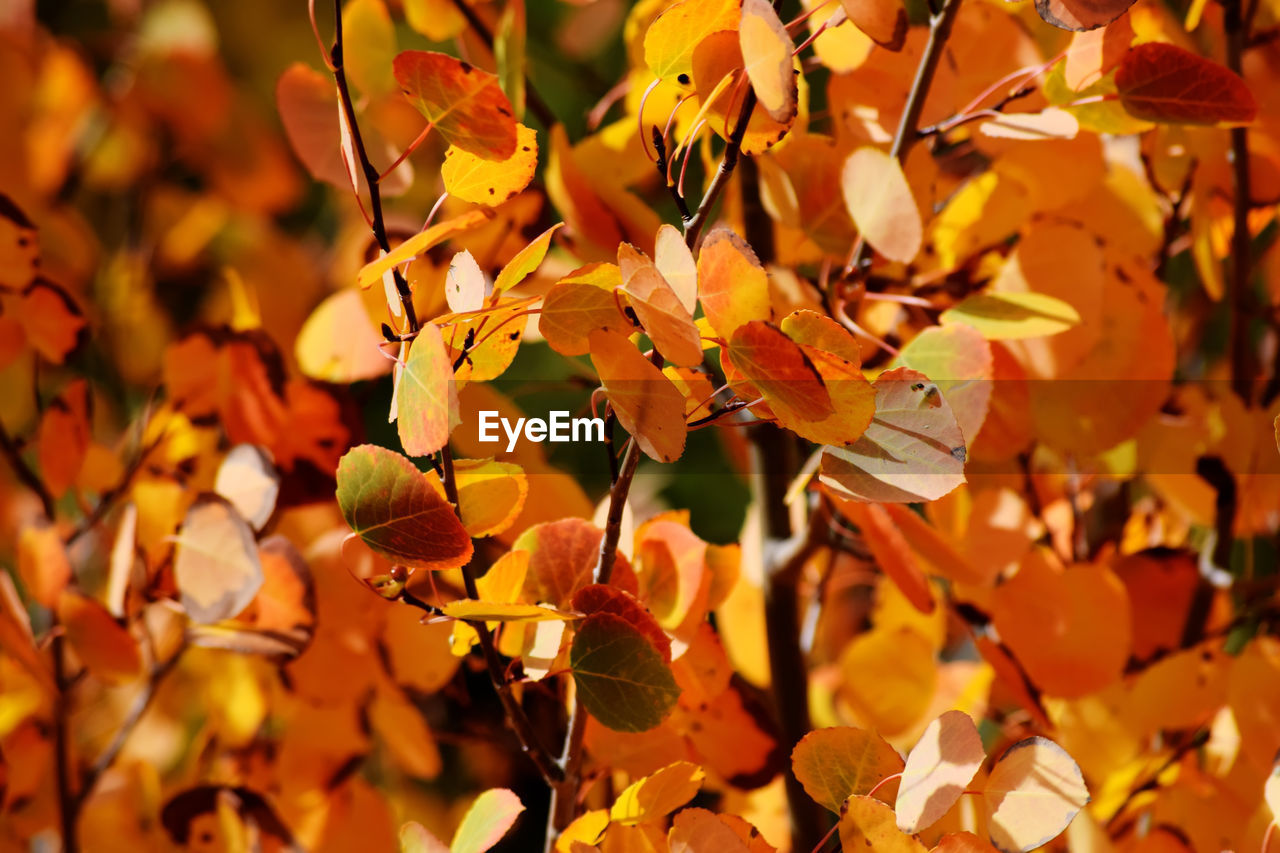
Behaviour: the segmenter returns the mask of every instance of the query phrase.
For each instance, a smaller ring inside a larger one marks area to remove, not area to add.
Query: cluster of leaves
[[[1280,643],[1276,637],[1280,504],[1280,250],[1273,247],[1280,190],[1280,5],[1224,0],[1175,11],[1152,0],[939,0],[565,0],[339,0],[265,20],[256,4],[102,2],[102,22],[70,24],[28,2],[0,10],[0,65],[8,74],[0,164],[0,413],[6,570],[0,582],[0,849],[37,845],[346,850],[706,853],[783,850],[972,851],[1265,850],[1280,807]],[[477,431],[480,413],[535,414],[545,379],[576,391],[575,415],[600,414],[605,439],[549,453],[527,440],[493,445]],[[747,483],[752,497],[736,541],[715,542],[704,521]],[[687,506],[642,485],[648,468],[701,486]]]

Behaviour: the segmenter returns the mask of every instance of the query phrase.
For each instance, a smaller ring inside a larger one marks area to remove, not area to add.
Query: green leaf
[[[637,629],[620,617],[607,613],[599,613],[583,621],[577,630],[570,652],[570,664],[579,693],[587,710],[602,724],[616,731],[639,732],[651,729],[660,724],[674,706],[681,692],[670,670],[653,644]]]
[[[452,853],[485,853],[505,835],[525,808],[516,794],[507,789],[495,788],[484,792],[474,801],[455,833],[450,848]]]
[[[941,314],[940,321],[943,326],[961,323],[974,327],[988,340],[1022,339],[1054,335],[1080,324],[1080,317],[1073,306],[1057,298],[1044,294],[1028,293],[984,293],[971,296]]]
[[[452,506],[438,494],[419,470],[402,454],[372,445],[361,445],[350,450],[341,459],[337,472],[337,499],[344,518],[353,531],[373,550],[396,563],[432,570],[444,570],[463,566],[472,556],[472,543]]]

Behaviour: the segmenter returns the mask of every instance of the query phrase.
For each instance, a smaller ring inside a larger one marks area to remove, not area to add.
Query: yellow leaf
[[[551,239],[557,230],[563,226],[563,221],[550,227],[526,246],[504,266],[494,283],[494,292],[500,294],[517,285],[541,264],[550,246]]]
[[[873,851],[877,853],[925,853],[926,849],[918,840],[900,830],[896,824],[894,810],[879,800],[868,796],[852,796],[845,802],[839,824],[839,835],[842,849],[848,851]]]
[[[462,599],[443,604],[441,609],[445,616],[459,620],[495,622],[519,622],[574,619],[578,616],[572,612],[563,611],[531,604],[495,602]]]
[[[1024,853],[1044,845],[1061,833],[1090,798],[1078,765],[1059,745],[1042,737],[1036,736],[1020,741],[1009,748],[992,769],[984,793],[991,840],[1004,853]]]
[[[611,821],[626,825],[633,825],[659,819],[683,805],[696,795],[706,774],[698,765],[685,761],[679,761],[633,783],[618,796],[610,811]]]
[[[794,117],[797,109],[797,81],[792,69],[792,53],[795,45],[769,0],[744,0],[738,34],[746,72],[761,106],[776,121],[786,123]]]
[[[449,194],[465,201],[492,207],[502,204],[527,187],[537,168],[538,148],[535,130],[517,123],[517,143],[513,154],[506,159],[496,160],[482,158],[461,148],[451,146],[447,151],[441,169],[441,177]]]
[[[770,320],[771,310],[767,274],[749,245],[734,232],[726,228],[717,228],[708,235],[701,246],[697,261],[697,273],[699,300],[707,319],[717,335],[727,340],[739,326],[754,320]]]
[[[737,29],[740,13],[738,0],[684,0],[665,10],[650,26],[644,37],[644,61],[658,78],[672,80],[686,87],[693,69],[693,53],[704,38],[717,31]]]
[[[923,227],[919,210],[898,160],[877,148],[863,147],[854,152],[845,162],[841,176],[841,185],[847,209],[862,236],[877,252],[894,261],[910,263],[919,253],[923,236]]]
[[[345,288],[326,298],[308,317],[297,337],[294,350],[300,370],[305,376],[327,382],[346,384],[378,377],[390,372],[393,362],[380,351],[381,338],[359,291],[352,288]]]
[[[940,321],[943,326],[965,324],[976,329],[988,340],[1002,340],[1041,337],[1057,334],[1078,325],[1081,318],[1073,306],[1057,298],[1041,293],[993,293],[974,294],[941,314]]]
[[[835,727],[816,730],[808,734],[795,746],[791,758],[793,772],[811,798],[838,815],[845,801],[852,796],[868,794],[878,786],[877,795],[885,801],[893,797],[900,783],[895,781],[880,785],[886,779],[903,771],[902,757],[876,732],[853,727]]]
[[[383,275],[398,266],[407,262],[457,234],[470,229],[489,219],[491,215],[488,211],[473,209],[442,223],[438,223],[406,240],[390,252],[365,265],[358,274],[358,283],[361,288],[367,288],[380,281]]]
[[[657,461],[672,462],[683,453],[687,429],[684,419],[684,399],[671,381],[665,376],[625,338],[615,332],[598,330],[591,333],[589,338],[591,360],[598,373],[619,422],[635,439],[642,451]]]

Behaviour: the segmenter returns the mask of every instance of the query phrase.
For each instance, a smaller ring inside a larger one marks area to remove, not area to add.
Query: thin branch
[[[0,424],[0,450],[9,463],[18,479],[39,498],[45,515],[51,522],[55,517],[55,501],[40,477],[30,467],[23,458],[19,446]]]
[[[651,136],[657,154],[656,167],[663,182],[676,205],[683,222],[688,224],[692,216],[685,199],[669,177],[669,164],[664,135],[654,124],[651,128]]]
[[[73,781],[74,769],[71,762],[68,725],[69,721],[68,695],[69,685],[66,676],[63,645],[64,638],[56,617],[51,630],[52,635],[51,648],[54,681],[57,688],[57,694],[54,700],[54,736],[55,770],[59,807],[60,826],[63,839],[62,850],[66,853],[79,853],[79,844],[76,832],[79,812],[79,801],[75,794]]]
[[[735,126],[730,136],[718,169],[702,200],[692,216],[685,221],[685,242],[691,249],[695,247],[710,215],[710,211],[716,200],[727,184],[735,169],[741,153],[741,146],[752,114],[757,103],[754,88],[748,87],[738,114]]]
[[[946,0],[943,8],[931,17],[929,36],[890,149],[890,155],[901,162],[919,136],[919,120],[946,44],[961,4],[961,0]],[[860,269],[866,260],[867,248],[865,241],[861,241],[843,271],[846,277]]]
[[[527,105],[544,127],[549,129],[558,123],[555,114],[542,99],[536,90],[526,71],[522,69],[526,84],[526,95]],[[484,42],[491,54],[494,52],[495,39],[493,34],[465,0],[452,0],[454,7],[467,20],[468,24]]]
[[[1251,345],[1249,331],[1254,299],[1250,291],[1252,266],[1251,257],[1251,238],[1248,220],[1251,182],[1248,145],[1248,131],[1246,127],[1232,127],[1230,134],[1234,190],[1233,223],[1229,285],[1231,305],[1230,342],[1232,388],[1247,406],[1253,402],[1256,369],[1254,352]],[[1252,5],[1249,13],[1244,13],[1241,0],[1230,0],[1225,5],[1224,26],[1227,37],[1227,66],[1237,74],[1243,75],[1243,53],[1249,38],[1249,19],[1252,14]]]
[[[494,642],[493,635],[485,621],[468,622],[477,633],[490,680],[502,703],[508,723],[517,736],[523,752],[530,757],[547,783],[553,786],[564,778],[563,770],[542,745],[532,724],[522,706],[512,692]],[[451,452],[447,444],[441,450],[442,479],[447,498],[454,506],[458,506],[458,493]],[[474,566],[470,562],[461,568],[467,597],[473,600],[479,599]]]
[[[70,546],[92,529],[108,514],[120,497],[127,493],[134,478],[141,469],[146,460],[165,438],[167,433],[163,432],[156,439],[141,449],[126,469],[117,484],[102,496],[92,510],[67,537],[66,544]]]

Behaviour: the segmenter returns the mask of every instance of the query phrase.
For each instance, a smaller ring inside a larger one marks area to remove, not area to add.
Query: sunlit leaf
[[[623,619],[610,613],[600,613],[583,620],[577,627],[570,654],[570,663],[577,688],[587,710],[604,725],[618,731],[641,732],[658,726],[672,709],[680,693],[678,686],[659,652],[643,634]]]
[[[463,526],[473,538],[497,535],[508,529],[523,509],[529,489],[528,479],[521,467],[513,463],[495,461],[491,459],[454,459],[455,484],[458,494],[458,510]],[[439,491],[444,494],[442,484]]]
[[[399,843],[401,853],[450,853],[449,847],[435,837],[420,824],[415,821],[410,821],[403,824],[399,832]]]
[[[371,445],[361,445],[350,450],[343,456],[337,472],[337,499],[347,525],[374,551],[395,562],[427,569],[455,568],[466,563],[472,555],[472,544],[455,511],[430,485],[423,474],[406,458],[395,452]]]
[[[881,46],[891,51],[901,50],[905,42],[908,24],[906,9],[899,0],[841,0],[841,4],[849,19],[856,27]]]
[[[394,60],[393,69],[397,81],[410,102],[433,124],[433,130],[452,145],[486,159],[503,160],[512,156],[518,148],[517,125],[510,102],[502,91],[496,76],[446,54],[417,50],[401,52]]]
[[[923,228],[919,210],[898,160],[877,148],[863,147],[854,152],[845,162],[841,175],[841,187],[848,212],[864,238],[876,251],[895,261],[910,263],[919,252],[923,236]]]
[[[1037,736],[1020,741],[1009,748],[994,765],[984,790],[984,798],[992,842],[1004,853],[1024,853],[1042,846],[1062,832],[1076,815],[1091,800],[1080,769],[1074,760],[1056,743]]]
[[[274,510],[280,487],[280,476],[262,449],[251,444],[241,444],[232,448],[219,466],[214,485],[215,492],[225,498],[254,529],[261,530]]]
[[[667,839],[671,853],[738,853],[750,853],[746,843],[722,816],[702,808],[687,808],[677,814],[668,833]]]
[[[842,810],[838,830],[842,848],[849,851],[870,850],[879,853],[925,853],[926,849],[918,840],[899,829],[896,823],[894,810],[877,799],[865,796],[853,796],[846,801]]]
[[[450,195],[466,201],[493,207],[502,204],[526,188],[533,177],[537,167],[538,149],[535,131],[519,123],[517,127],[517,143],[513,153],[505,159],[484,158],[461,147],[450,147],[441,168],[441,176]]]
[[[1245,124],[1253,120],[1257,112],[1257,104],[1245,81],[1226,67],[1170,44],[1151,42],[1131,47],[1120,62],[1115,74],[1115,84],[1124,108],[1133,116],[1151,121],[1196,124],[1234,123]]]
[[[658,271],[653,262],[626,243],[619,245],[619,264],[623,277],[622,292],[627,295],[629,303],[649,337],[666,359],[677,365],[694,366],[702,362],[702,352],[699,334],[692,317],[672,288]]]
[[[831,398],[816,369],[798,345],[775,327],[762,321],[753,320],[738,327],[733,333],[726,351],[731,362],[761,393],[775,413],[785,410],[801,420],[822,420],[833,412]]]
[[[976,774],[986,757],[981,738],[970,716],[964,712],[952,710],[945,713],[931,723],[907,756],[895,806],[898,827],[906,832],[917,832],[932,826],[956,803]]]
[[[797,106],[797,87],[792,65],[793,42],[769,0],[744,0],[738,34],[746,72],[761,106],[775,121],[788,122],[795,114]]]
[[[445,292],[448,305],[452,312],[461,313],[479,310],[483,305],[485,294],[485,277],[474,257],[469,251],[464,250],[455,255],[450,264],[446,279]]]
[[[383,339],[378,335],[365,302],[357,289],[347,287],[329,296],[312,311],[297,336],[294,349],[299,368],[305,376],[328,382],[349,383],[378,377],[390,371],[394,363],[378,349]]]
[[[791,761],[794,774],[814,800],[836,814],[840,813],[845,800],[856,795],[867,795],[878,786],[877,795],[886,800],[891,799],[898,789],[898,781],[881,784],[886,778],[902,772],[904,764],[900,755],[876,732],[852,727],[836,727],[816,730],[803,737],[792,752]]]
[[[452,366],[439,327],[426,323],[413,343],[403,373],[398,398],[397,430],[405,452],[412,456],[422,456],[434,453],[446,444],[457,417],[458,406]]]
[[[943,312],[940,318],[943,325],[963,323],[977,329],[987,340],[1002,340],[1041,337],[1060,333],[1080,324],[1080,316],[1070,304],[1054,297],[1038,293],[1014,293],[992,292],[972,295],[953,307]]]
[[[727,339],[742,325],[753,320],[770,320],[771,312],[767,275],[753,251],[741,237],[726,228],[719,228],[710,232],[702,244],[697,261],[697,276],[699,301],[708,321],[717,334]]]
[[[536,605],[513,602],[496,602],[477,600],[461,599],[441,605],[441,610],[445,616],[460,620],[495,622],[522,622],[556,620],[570,620],[576,618],[575,613],[562,611]]]
[[[1078,31],[1091,30],[1104,26],[1124,14],[1133,4],[1134,0],[1036,0],[1036,10],[1045,22],[1062,29]]]
[[[702,768],[690,762],[681,760],[631,784],[618,796],[610,810],[611,821],[626,825],[633,825],[662,818],[686,803],[696,795],[706,774]]]
[[[629,335],[633,328],[632,324],[622,312],[615,290],[622,284],[618,268],[611,264],[601,264],[583,268],[556,283],[546,295],[539,318],[539,330],[553,350],[565,355],[582,355],[590,351],[589,337],[595,330],[605,330]]]
[[[614,332],[597,330],[589,335],[591,361],[598,373],[620,425],[635,438],[640,448],[653,459],[664,462],[674,461],[683,453],[687,429],[684,420],[684,400],[672,382],[625,338]]]
[[[654,264],[675,293],[684,307],[692,314],[697,304],[697,266],[691,251],[685,241],[684,235],[672,225],[664,223],[659,229],[655,242]]]
[[[987,136],[1023,140],[1074,139],[1079,131],[1079,122],[1071,112],[1055,107],[1049,107],[1038,113],[1009,113],[978,124],[978,131]]]
[[[821,473],[822,484],[841,498],[877,502],[913,502],[938,499],[964,482],[965,440],[947,401],[925,375],[904,367],[882,373],[874,384],[877,393],[875,418],[860,439],[848,447],[828,447],[823,450]]]
[[[683,0],[665,10],[650,26],[644,37],[644,60],[657,78],[673,80],[681,85],[688,85],[693,68],[693,52],[704,38],[715,31],[736,29],[741,14],[738,0]]]
[[[546,230],[522,249],[503,268],[494,282],[494,293],[502,293],[519,284],[541,264],[546,255],[555,233],[564,223],[557,223]]]
[[[252,530],[231,504],[219,498],[207,497],[200,500],[187,512],[175,541],[174,574],[183,607],[195,623],[209,623],[236,616],[254,597],[265,580]]]
[[[841,513],[846,515],[858,528],[876,564],[896,585],[910,603],[921,613],[932,613],[936,605],[927,579],[917,562],[904,534],[892,521],[885,507],[879,504],[850,501],[839,501]]]
[[[357,275],[360,288],[367,288],[381,281],[384,274],[449,239],[458,233],[471,229],[486,221],[492,215],[485,210],[473,209],[444,222],[437,223],[404,241],[388,253],[365,265]]]

